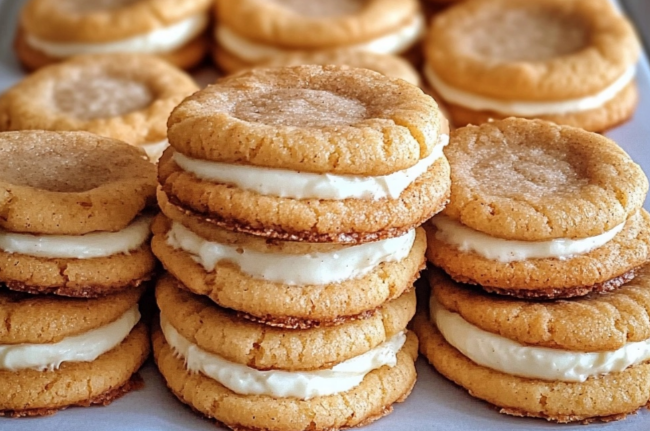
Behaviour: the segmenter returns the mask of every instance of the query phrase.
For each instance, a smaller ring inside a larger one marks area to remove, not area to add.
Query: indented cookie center
[[[153,101],[153,96],[148,86],[140,82],[107,76],[81,76],[76,79],[67,80],[57,83],[54,89],[53,100],[57,109],[81,120],[91,120],[101,118],[109,118],[123,115],[146,107]]]
[[[114,10],[140,1],[142,0],[60,0],[61,7],[70,12],[85,13],[89,13],[108,10]]]
[[[247,100],[237,103],[233,110],[233,116],[245,121],[262,123],[270,125],[304,127],[349,126],[367,118],[367,110],[365,105],[359,100],[344,97],[327,91],[307,89],[281,89],[263,94],[257,94]]]
[[[310,17],[333,17],[354,14],[364,7],[368,0],[267,0],[285,7],[292,10],[298,14]]]
[[[523,9],[502,10],[497,14],[492,14],[488,17],[483,15],[477,22],[473,22],[466,37],[470,38],[471,50],[480,56],[498,61],[543,61],[576,52],[584,48],[588,43],[588,30],[584,22],[577,17],[557,14],[540,8],[531,7]]]

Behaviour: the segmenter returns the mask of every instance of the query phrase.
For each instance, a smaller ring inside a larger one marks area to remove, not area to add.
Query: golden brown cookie
[[[211,4],[210,0],[195,0],[179,2],[172,0],[107,0],[99,2],[86,2],[78,0],[30,0],[22,10],[15,46],[19,59],[29,69],[35,69],[74,55],[112,53],[155,54],[179,67],[190,68],[198,63],[204,56],[208,46],[203,33],[209,23],[208,10]]]
[[[391,79],[372,71],[338,66],[313,66],[259,69],[226,78],[188,98],[173,111],[168,123],[168,135],[171,147],[160,161],[159,181],[170,202],[215,224],[231,229],[279,239],[342,242],[364,242],[400,235],[441,210],[447,199],[448,167],[441,150],[446,142],[447,125],[432,99],[404,81]]]
[[[366,375],[359,385],[343,393],[316,397],[305,400],[292,397],[281,398],[265,395],[242,395],[234,392],[201,373],[191,373],[186,370],[182,359],[177,358],[159,328],[155,328],[153,333],[154,355],[156,362],[170,389],[179,399],[200,413],[233,429],[302,430],[329,430],[365,425],[391,412],[393,403],[404,401],[409,394],[415,382],[416,374],[413,362],[417,355],[417,340],[411,333],[407,338],[406,343],[397,354],[397,364],[391,368],[385,366],[375,370]]]
[[[331,367],[373,349],[405,329],[415,312],[415,292],[411,291],[383,305],[368,319],[350,321],[335,327],[324,327],[301,330],[291,330],[270,327],[238,318],[234,313],[216,306],[207,298],[194,295],[181,288],[176,280],[168,274],[158,281],[156,292],[157,302],[163,316],[183,337],[207,351],[231,361],[261,370],[280,369],[291,371],[307,371]]]
[[[606,0],[580,0],[568,3],[561,0],[546,0],[531,2],[524,0],[477,1],[459,3],[435,16],[425,43],[426,62],[424,73],[428,82],[450,107],[451,121],[458,126],[511,116],[543,119],[596,131],[606,130],[630,118],[636,106],[638,95],[633,80],[639,45],[631,24]],[[496,30],[493,24],[496,20],[501,23]]]
[[[606,291],[617,287],[632,278],[634,269],[644,264],[650,256],[650,217],[641,207],[648,188],[647,179],[638,165],[611,140],[590,132],[537,120],[507,119],[475,127],[471,126],[455,130],[445,153],[452,167],[451,201],[442,214],[434,218],[427,228],[429,241],[428,258],[458,281],[480,285],[487,290],[520,297],[539,297],[552,298],[584,295],[590,291]]]
[[[208,271],[205,266],[197,261],[197,256],[167,241],[172,222],[159,215],[153,225],[154,237],[152,241],[152,248],[167,270],[179,280],[182,286],[196,294],[207,296],[221,306],[239,311],[249,319],[275,326],[289,327],[331,326],[367,317],[387,301],[397,298],[410,289],[424,265],[424,254],[426,243],[424,232],[418,228],[412,247],[400,261],[387,259],[371,269],[349,279],[323,284],[296,284],[291,278],[301,275],[283,274],[284,281],[266,278],[261,274],[251,275],[227,258],[217,262],[213,270]],[[161,204],[166,214],[213,243],[217,249],[228,245],[244,254],[250,253],[254,261],[256,253],[263,253],[260,258],[277,255],[293,258],[302,255],[340,251],[344,252],[349,246],[272,241],[216,228],[194,217],[185,216],[162,200]]]
[[[57,131],[80,130],[118,139],[143,148],[156,161],[166,146],[166,120],[173,108],[198,88],[190,76],[156,57],[139,54],[100,54],[78,57],[36,72],[11,88],[0,99],[0,131],[36,129]]]
[[[500,412],[517,416],[539,417],[558,422],[590,422],[596,420],[610,421],[620,419],[646,405],[650,398],[650,370],[647,358],[642,352],[647,348],[650,329],[647,318],[650,301],[650,267],[645,266],[634,280],[615,292],[606,294],[593,294],[581,299],[547,302],[531,302],[494,296],[455,283],[439,272],[433,274],[431,281],[433,292],[432,308],[444,310],[430,313],[437,325],[432,324],[426,312],[419,313],[414,322],[414,329],[420,340],[420,350],[441,374],[468,390],[471,395],[498,406]],[[459,341],[463,336],[467,342]]]
[[[239,64],[257,65],[285,55],[306,54],[335,49],[344,49],[381,54],[401,54],[407,52],[420,38],[424,29],[424,19],[417,1],[382,0],[360,1],[341,0],[324,2],[313,0],[304,1],[288,0],[276,0],[272,1],[254,0],[236,1],[220,0],[215,3],[216,23],[214,37],[219,47],[214,58],[225,71],[233,71],[232,66]]]

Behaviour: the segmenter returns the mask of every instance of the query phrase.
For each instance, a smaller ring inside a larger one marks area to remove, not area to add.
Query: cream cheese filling
[[[125,228],[116,232],[95,232],[82,235],[36,235],[4,231],[0,230],[0,250],[9,253],[15,253],[45,258],[78,259],[85,259],[103,257],[129,252],[141,247],[149,237],[150,233],[151,216],[140,216]]]
[[[173,222],[166,239],[168,245],[176,249],[181,249],[190,254],[193,260],[202,265],[206,271],[211,272],[219,262],[226,261],[236,264],[242,272],[254,278],[291,285],[324,285],[361,277],[371,271],[383,262],[400,261],[407,257],[413,245],[416,235],[414,229],[402,236],[354,246],[345,247],[335,251],[321,253],[317,252],[303,255],[266,253],[248,249],[235,245],[222,244],[205,240],[177,222]]]
[[[119,345],[129,334],[140,318],[140,313],[136,304],[115,321],[103,326],[78,335],[67,337],[57,343],[41,344],[28,344],[0,345],[0,370],[15,371],[23,369],[33,369],[41,371],[58,369],[63,362],[90,362]]]
[[[170,52],[179,48],[197,36],[207,27],[209,21],[207,13],[201,13],[182,20],[174,24],[143,34],[113,42],[95,43],[79,43],[51,42],[26,33],[25,38],[28,45],[52,57],[62,58],[85,54],[122,53],[143,53],[154,54]]]
[[[214,35],[217,42],[230,52],[247,62],[254,63],[266,61],[279,56],[310,51],[295,49],[284,49],[250,40],[241,36],[226,26],[218,25],[215,29]],[[422,36],[425,28],[425,20],[423,14],[417,14],[407,24],[391,33],[363,43],[339,47],[342,48],[382,54],[398,54],[406,50]]]
[[[296,371],[292,372],[279,370],[262,371],[240,364],[231,362],[221,357],[202,349],[185,338],[161,315],[161,328],[167,342],[176,354],[185,361],[186,368],[192,372],[199,372],[212,379],[234,392],[243,395],[266,395],[280,398],[293,397],[305,400],[321,396],[325,396],[345,392],[359,385],[366,375],[376,369],[386,366],[393,367],[397,362],[397,353],[406,341],[406,332],[401,332],[382,344],[363,354],[338,364],[332,368],[314,371]]]
[[[466,321],[458,314],[444,308],[431,296],[430,305],[430,318],[447,342],[477,364],[506,374],[535,379],[570,382],[583,382],[593,376],[623,371],[629,367],[650,360],[650,339],[638,342],[631,342],[614,351],[594,352],[569,351],[542,347],[527,346],[506,338],[483,330]]]
[[[563,260],[569,259],[577,255],[585,254],[608,243],[624,228],[625,222],[597,236],[578,239],[567,239],[563,238],[546,241],[529,241],[509,240],[493,237],[470,228],[444,215],[440,214],[430,220],[437,230],[434,237],[439,240],[455,247],[462,252],[473,252],[487,259],[504,263],[534,259],[553,258]]]
[[[456,88],[444,82],[429,65],[425,65],[424,74],[429,84],[445,101],[476,111],[490,111],[506,115],[533,117],[543,115],[559,115],[585,111],[601,107],[616,96],[634,79],[636,67],[631,65],[619,78],[606,88],[596,94],[580,98],[554,101],[534,102],[519,100],[501,100],[475,94]]]
[[[449,135],[441,135],[439,143],[435,146],[430,155],[420,160],[412,167],[385,176],[367,176],[320,174],[246,165],[239,165],[195,159],[184,155],[179,152],[174,152],[173,159],[180,168],[195,175],[197,178],[208,181],[234,185],[239,188],[267,196],[274,196],[283,198],[336,200],[353,199],[379,200],[384,198],[397,199],[403,191],[440,158],[443,157],[443,148],[449,141]]]
[[[154,163],[157,163],[164,151],[169,145],[167,138],[158,142],[148,143],[143,144],[139,145],[146,153],[150,161]]]

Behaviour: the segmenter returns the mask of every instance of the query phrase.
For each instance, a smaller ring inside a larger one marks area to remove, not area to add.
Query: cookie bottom
[[[498,407],[500,413],[523,417],[532,417],[541,418],[560,423],[578,422],[587,423],[597,421],[605,422],[624,419],[626,415],[634,413],[640,408],[647,405],[650,399],[650,362],[631,367],[621,372],[590,378],[584,382],[562,382],[531,379],[505,374],[476,364],[445,341],[441,334],[430,322],[426,314],[419,312],[413,322],[413,328],[420,341],[420,351],[442,375],[469,391],[470,395],[483,400]]]
[[[390,413],[394,403],[404,401],[411,391],[416,379],[414,361],[417,357],[417,338],[410,332],[406,343],[397,356],[397,364],[391,368],[383,367],[368,374],[360,385],[345,393],[305,400],[293,398],[277,398],[261,395],[242,395],[234,393],[214,380],[199,373],[189,373],[185,368],[183,360],[176,357],[159,328],[155,327],[152,335],[155,360],[170,389],[178,399],[196,411],[237,431],[252,430],[294,431],[299,430],[308,430],[312,431],[341,429],[366,425]]]
[[[56,371],[40,371],[29,369],[17,371],[0,371],[0,408],[0,416],[9,416],[13,417],[51,415],[58,410],[73,406],[106,405],[133,389],[137,389],[140,385],[135,374],[147,358],[150,351],[147,326],[140,322],[119,346],[102,355],[92,362],[65,362]]]

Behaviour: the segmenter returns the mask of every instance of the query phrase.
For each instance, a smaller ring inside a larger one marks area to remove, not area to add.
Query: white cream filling
[[[210,242],[197,235],[179,223],[174,222],[167,235],[167,244],[174,248],[183,250],[191,255],[193,260],[202,265],[206,271],[211,272],[219,262],[228,261],[237,265],[242,272],[254,278],[291,285],[326,285],[360,277],[368,273],[384,262],[400,261],[407,257],[415,240],[415,229],[399,237],[353,246],[330,252],[301,255],[264,253],[232,245]]]
[[[132,223],[122,230],[115,232],[96,232],[83,235],[37,235],[0,231],[0,250],[9,253],[15,253],[46,258],[77,259],[85,259],[103,257],[124,253],[140,248],[150,235],[151,216],[139,216]]]
[[[112,42],[98,43],[77,43],[51,42],[37,37],[28,33],[25,34],[27,44],[51,57],[62,58],[78,55],[87,54],[120,53],[144,53],[153,54],[169,52],[176,50],[197,36],[207,27],[209,20],[206,13],[201,13],[179,21],[172,25],[158,29],[148,33]]]
[[[139,145],[146,153],[150,161],[154,163],[157,163],[164,151],[169,145],[167,138],[163,140],[158,142],[143,144]]]
[[[67,337],[57,343],[43,344],[28,344],[0,345],[0,370],[16,371],[21,369],[50,370],[58,369],[63,362],[90,362],[119,345],[129,334],[140,318],[140,313],[136,304],[119,318],[113,322],[79,335]]]
[[[398,199],[402,192],[443,155],[443,148],[449,141],[449,135],[441,135],[440,140],[430,155],[420,160],[412,167],[385,176],[367,176],[320,174],[262,167],[215,162],[191,158],[178,152],[174,153],[173,159],[181,169],[194,174],[198,178],[208,181],[235,185],[236,187],[263,195],[297,199],[322,199],[326,200],[367,199],[377,200],[385,198]]]
[[[629,367],[650,360],[650,339],[639,342],[631,342],[614,351],[594,352],[583,352],[527,346],[498,335],[483,330],[466,321],[458,314],[445,309],[432,297],[430,301],[430,318],[448,343],[477,364],[506,374],[541,380],[573,382],[583,382],[591,376],[623,371]]]
[[[556,101],[540,102],[531,102],[519,100],[499,100],[467,92],[454,87],[444,82],[433,70],[429,65],[425,65],[424,74],[427,80],[432,87],[445,101],[477,111],[490,111],[506,115],[533,117],[543,115],[559,115],[577,112],[581,112],[601,107],[616,96],[633,80],[636,70],[635,66],[631,66],[615,81],[609,86],[595,95],[580,98]]]
[[[487,259],[498,261],[504,263],[534,259],[556,258],[562,260],[569,259],[577,255],[584,254],[604,245],[614,238],[625,227],[625,222],[597,236],[578,239],[574,240],[561,238],[547,241],[529,241],[509,240],[496,238],[470,228],[444,215],[438,214],[430,221],[437,229],[435,237],[439,240],[455,247],[462,252],[473,252]]]
[[[214,35],[217,42],[230,52],[248,62],[255,63],[262,62],[279,56],[308,51],[304,50],[281,49],[272,45],[262,44],[240,36],[229,28],[219,24],[215,29]],[[348,49],[384,54],[397,54],[406,50],[421,37],[425,28],[425,20],[423,14],[418,14],[405,25],[394,32],[366,42],[342,47]]]
[[[330,395],[347,391],[359,385],[366,375],[376,369],[386,366],[393,367],[397,362],[397,353],[406,342],[406,333],[402,332],[368,352],[343,362],[330,369],[313,371],[293,372],[278,370],[262,371],[240,364],[234,363],[202,349],[185,338],[161,315],[161,328],[167,342],[176,354],[184,360],[187,369],[192,372],[199,372],[212,379],[236,393],[244,395],[264,395],[282,398],[293,397],[305,400],[316,397]]]

